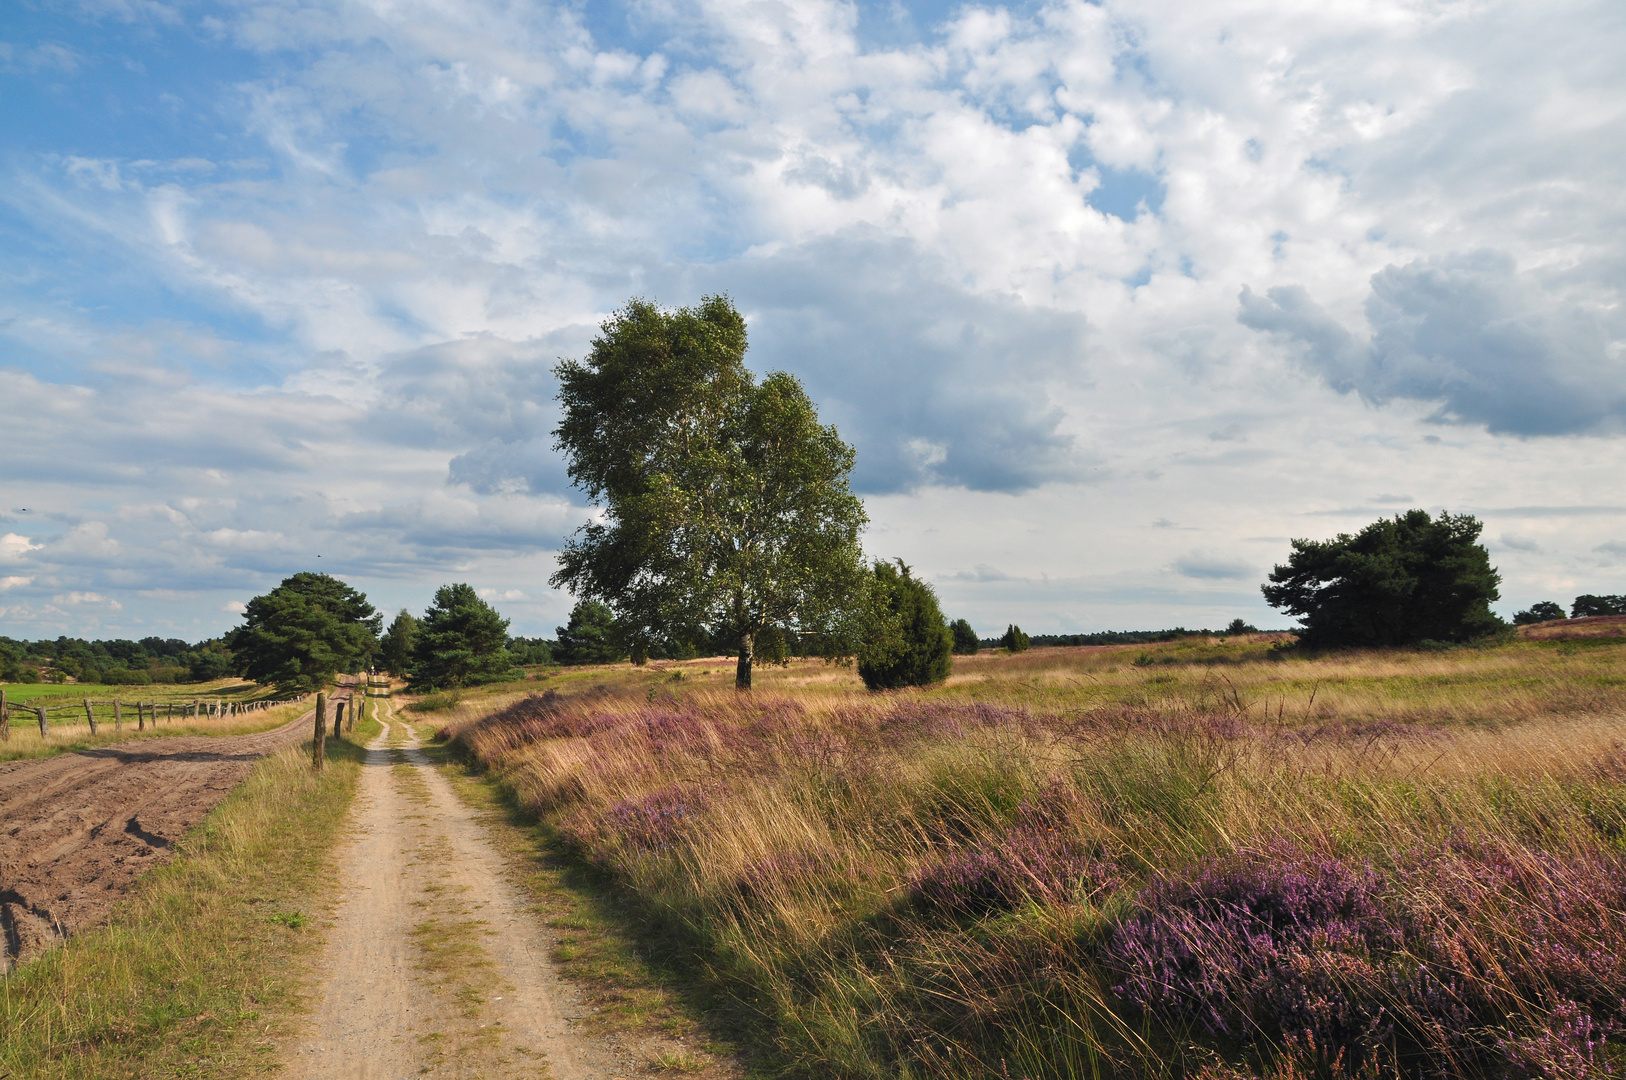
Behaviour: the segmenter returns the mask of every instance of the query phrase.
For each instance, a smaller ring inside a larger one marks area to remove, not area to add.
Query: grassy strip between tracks
[[[356,787],[363,745],[379,728],[368,720],[346,739],[328,740],[329,766],[318,775],[310,769],[308,743],[263,760],[244,783],[179,843],[176,859],[142,877],[107,925],[81,934],[0,981],[0,1078],[115,1078],[252,1075],[277,1069],[277,1047],[291,1032],[302,1005],[308,963],[321,943],[312,916]]]

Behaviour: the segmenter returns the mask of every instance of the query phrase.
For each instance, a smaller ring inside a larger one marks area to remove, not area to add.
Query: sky
[[[793,372],[858,453],[853,485],[868,507],[867,552],[905,561],[984,635],[1139,628],[1290,624],[1258,592],[1295,537],[1323,539],[1413,507],[1476,514],[1502,578],[1503,615],[1539,600],[1626,591],[1626,7],[1617,0],[1113,0],[973,4],[896,0],[372,0],[13,0],[0,8],[0,634],[208,638],[236,625],[245,602],[302,569],[338,574],[387,611],[423,609],[439,584],[470,582],[526,635],[551,635],[574,601],[547,586],[559,545],[591,513],[552,447],[556,362],[584,355],[599,325],[632,296],[675,307],[726,292],[748,318],[753,370]]]

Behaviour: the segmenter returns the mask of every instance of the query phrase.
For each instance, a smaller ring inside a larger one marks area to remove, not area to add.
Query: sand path
[[[395,715],[387,699],[379,699],[385,732],[369,744],[354,810],[355,832],[340,848],[336,903],[323,962],[318,1010],[286,1058],[290,1074],[315,1080],[394,1080],[430,1076],[605,1078],[624,1075],[587,1038],[571,1031],[581,1005],[549,961],[547,933],[505,875],[506,867],[471,811],[427,760],[412,729]]]

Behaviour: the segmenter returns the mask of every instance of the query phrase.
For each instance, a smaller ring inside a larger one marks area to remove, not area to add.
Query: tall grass
[[[1392,1072],[1494,1076],[1575,1074],[1607,1065],[1614,1026],[1625,1022],[1626,880],[1626,751],[1622,750],[1621,650],[1535,646],[1293,660],[1271,657],[1266,644],[1217,645],[975,658],[933,693],[874,696],[839,690],[838,675],[810,669],[795,692],[752,695],[652,683],[531,697],[484,718],[464,717],[447,728],[577,853],[693,944],[718,982],[770,1041],[760,1050],[791,1075],[962,1077]]]

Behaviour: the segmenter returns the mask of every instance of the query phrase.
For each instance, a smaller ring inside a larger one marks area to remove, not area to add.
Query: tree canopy
[[[912,577],[909,567],[899,559],[896,564],[876,562],[871,584],[871,618],[858,659],[858,674],[871,690],[930,685],[944,681],[950,673],[954,638],[944,619],[934,590],[926,583]]]
[[[1515,625],[1530,625],[1548,621],[1566,619],[1564,609],[1557,603],[1553,601],[1542,601],[1534,604],[1528,609],[1522,610],[1516,613],[1513,619]]]
[[[251,680],[286,691],[310,691],[328,685],[337,673],[361,670],[377,649],[381,618],[363,594],[338,579],[325,574],[304,572],[288,577],[273,590],[248,602],[243,624],[229,633],[225,640],[243,674]]]
[[[1605,595],[1583,594],[1573,600],[1570,617],[1606,616],[1626,614],[1626,595]]]
[[[611,606],[629,648],[640,655],[656,642],[724,637],[738,649],[737,687],[749,689],[757,636],[773,626],[798,634],[826,632],[858,594],[865,574],[858,535],[868,518],[848,485],[855,456],[832,427],[820,425],[816,409],[795,377],[771,373],[759,383],[744,364],[747,342],[745,321],[726,296],[707,296],[697,306],[666,311],[637,298],[605,322],[586,359],[557,366],[563,416],[554,433],[574,483],[605,510],[602,521],[584,525],[566,545],[552,583]]]
[[[554,661],[566,665],[579,665],[617,662],[628,655],[612,610],[604,603],[593,600],[580,600],[572,609],[567,626],[556,628],[557,643],[552,650]]]
[[[398,613],[385,633],[381,643],[379,662],[384,670],[398,677],[405,677],[410,670],[419,625],[418,620],[404,607]]]
[[[953,652],[958,655],[974,655],[979,651],[981,642],[975,631],[966,619],[961,618],[953,621],[950,625],[950,630],[953,642]]]
[[[1504,625],[1488,606],[1499,598],[1499,577],[1478,537],[1483,526],[1474,516],[1443,513],[1436,519],[1423,510],[1415,510],[1374,522],[1355,535],[1341,534],[1329,541],[1294,539],[1289,563],[1275,567],[1262,591],[1270,605],[1301,618],[1300,643],[1313,647],[1409,645],[1424,640],[1463,641],[1493,633]]]
[[[509,622],[476,593],[471,585],[460,583],[440,586],[418,626],[412,653],[411,680],[414,686],[441,688],[469,686],[501,680],[512,672],[515,664],[506,650]]]

